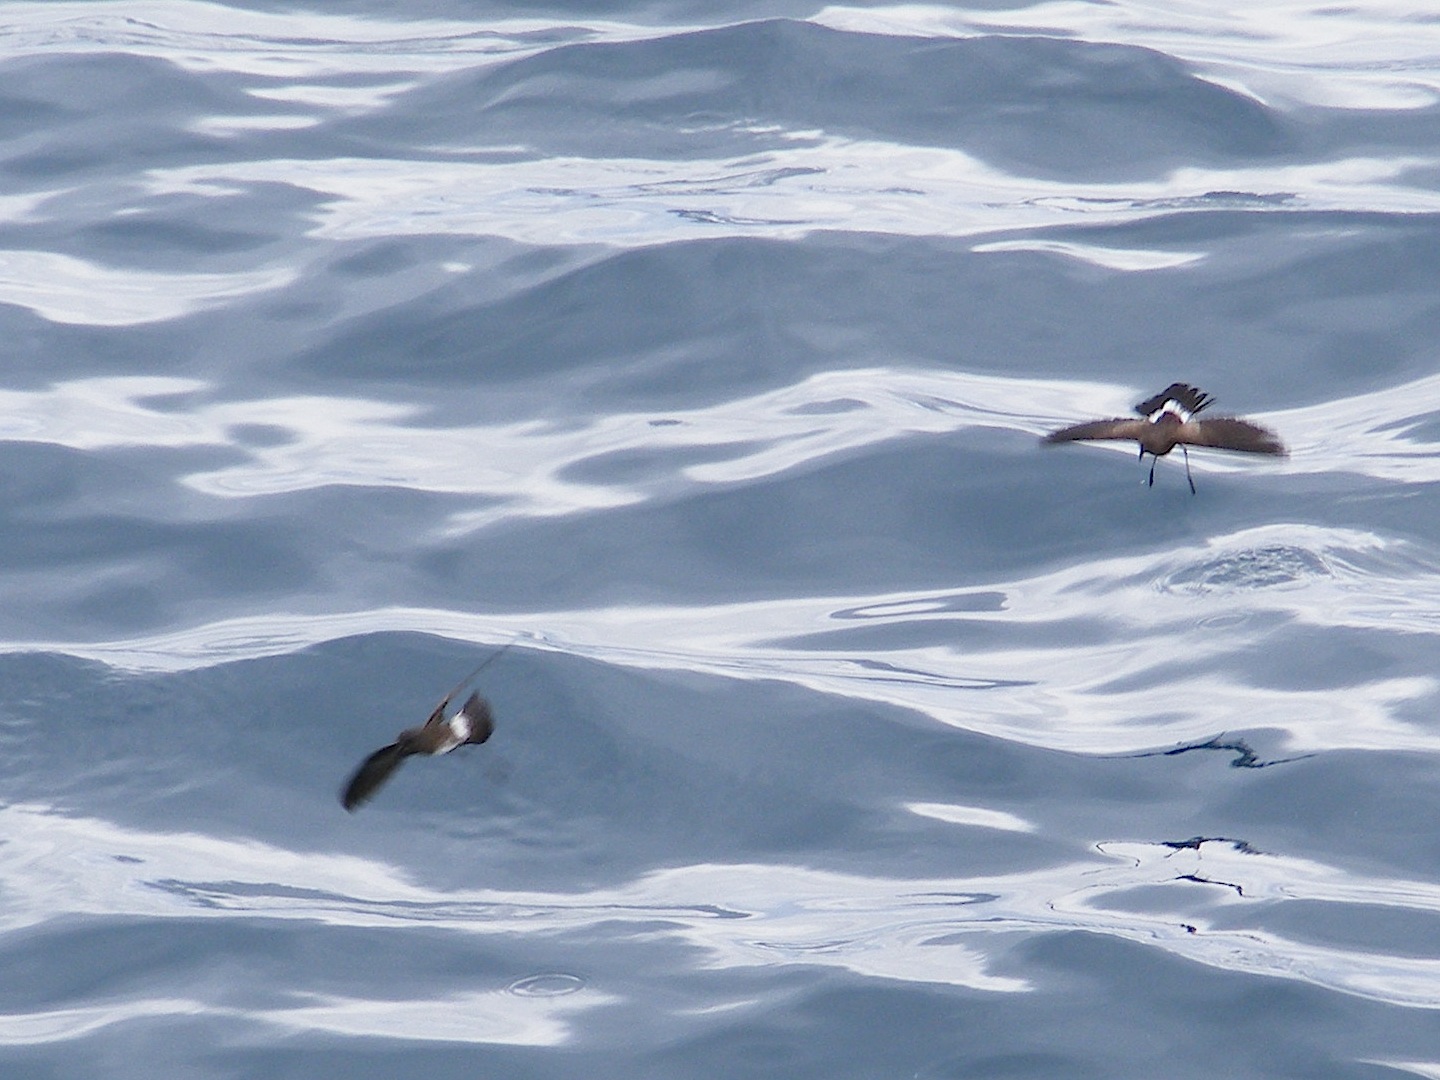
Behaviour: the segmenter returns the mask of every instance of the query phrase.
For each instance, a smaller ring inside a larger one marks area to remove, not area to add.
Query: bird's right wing
[[[365,759],[349,780],[340,799],[345,809],[352,812],[371,798],[409,753],[397,743],[381,748]]]
[[[453,698],[473,679],[492,662],[497,659],[507,651],[516,643],[512,640],[495,650],[463,679],[439,702],[426,722],[426,726],[441,724],[444,720],[444,714]]]
[[[1041,442],[1051,444],[1082,440],[1113,440],[1140,439],[1149,421],[1121,418],[1085,422],[1070,426],[1051,433],[1045,436]]]

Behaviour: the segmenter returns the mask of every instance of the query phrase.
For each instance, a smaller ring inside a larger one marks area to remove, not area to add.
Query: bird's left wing
[[[409,753],[396,743],[377,750],[363,761],[349,780],[341,796],[342,804],[347,811],[353,811],[372,797]]]

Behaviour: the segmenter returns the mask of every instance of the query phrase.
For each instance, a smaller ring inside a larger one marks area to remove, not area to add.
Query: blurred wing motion
[[[349,780],[340,797],[346,811],[353,811],[372,797],[406,757],[416,754],[436,755],[448,753],[467,743],[482,743],[489,739],[495,727],[492,711],[487,701],[477,692],[473,692],[458,711],[447,719],[445,713],[454,697],[482,670],[511,646],[507,643],[489,656],[441,700],[421,727],[402,731],[395,742],[378,750],[365,759]]]
[[[1149,424],[1146,420],[1116,418],[1111,419],[1091,421],[1070,426],[1046,435],[1042,441],[1050,444],[1081,440],[1137,440],[1143,437]]]
[[[483,670],[512,647],[515,641],[510,641],[493,652],[453,688],[437,705],[425,723],[427,728],[444,722],[444,713],[455,696]],[[490,719],[489,705],[477,694],[473,694],[461,710],[462,715],[476,705],[483,713],[489,726],[485,738],[493,729],[493,723]],[[473,741],[483,742],[484,738]]]
[[[1201,421],[1193,421],[1184,425],[1180,441],[1192,445],[1281,456],[1287,456],[1288,451],[1277,435],[1268,429],[1248,421],[1235,418],[1218,417]]]
[[[453,699],[467,683],[462,682],[451,691],[439,702],[430,715],[423,726],[425,728],[431,728],[444,722],[444,714]]]
[[[1169,445],[1182,444],[1280,456],[1288,456],[1287,448],[1273,431],[1246,420],[1227,417],[1175,422],[1164,430],[1148,420],[1119,418],[1085,422],[1064,428],[1044,436],[1042,442],[1048,444],[1085,440],[1136,440],[1151,451],[1168,452]],[[1163,433],[1173,438],[1173,444],[1152,442]]]
[[[1148,452],[1152,457],[1148,483],[1153,486],[1156,461],[1179,445],[1185,458],[1186,476],[1193,495],[1196,489],[1190,470],[1187,447],[1191,445],[1279,456],[1286,456],[1288,451],[1275,433],[1252,422],[1231,417],[1199,419],[1198,415],[1213,402],[1211,396],[1188,384],[1174,382],[1162,392],[1137,404],[1135,408],[1141,419],[1117,418],[1090,421],[1069,426],[1044,436],[1042,443],[1053,444],[1084,440],[1135,440],[1139,445],[1141,461]]]
[[[411,752],[397,743],[381,748],[365,759],[348,782],[342,795],[342,804],[347,811],[353,811],[370,799]]]

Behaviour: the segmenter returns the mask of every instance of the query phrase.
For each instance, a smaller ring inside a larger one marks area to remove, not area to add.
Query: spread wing
[[[467,724],[468,732],[465,741],[469,743],[484,743],[494,731],[494,722],[492,712],[488,702],[477,693],[472,693],[458,714]]]
[[[1248,421],[1236,418],[1217,417],[1213,419],[1192,421],[1183,425],[1180,434],[1180,441],[1193,445],[1281,456],[1286,456],[1288,451],[1277,435],[1268,429]]]
[[[1131,419],[1114,418],[1087,422],[1070,426],[1046,435],[1042,441],[1047,444],[1052,444],[1080,440],[1120,440],[1141,438],[1148,425],[1148,421]]]
[[[455,686],[436,706],[425,723],[424,727],[431,727],[446,723],[444,714],[454,697],[458,694],[474,675],[473,671],[465,680]],[[492,659],[499,653],[493,655],[488,659]]]
[[[409,753],[397,743],[381,748],[365,759],[349,780],[340,799],[345,809],[352,812],[371,798]]]
[[[453,688],[438,704],[426,722],[425,727],[445,723],[444,714],[453,698],[473,679],[492,662],[500,657],[516,643],[512,640],[494,651]],[[471,701],[476,700],[472,694]],[[467,707],[471,704],[467,700]]]

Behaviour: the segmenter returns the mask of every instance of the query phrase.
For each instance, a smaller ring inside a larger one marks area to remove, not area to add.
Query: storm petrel
[[[508,643],[489,657],[442,699],[422,726],[403,730],[393,743],[374,752],[361,763],[347,783],[340,799],[345,809],[352,812],[371,798],[405,759],[415,754],[438,755],[447,753],[462,745],[484,743],[494,731],[494,721],[489,703],[477,693],[472,693],[459,710],[447,720],[445,713],[453,698],[488,664],[508,648]]]
[[[1139,443],[1140,461],[1147,452],[1157,460],[1179,445],[1185,458],[1187,480],[1193,495],[1195,489],[1188,462],[1186,444],[1278,456],[1287,456],[1287,449],[1274,432],[1249,421],[1232,417],[1196,418],[1212,401],[1210,395],[1184,383],[1173,383],[1164,391],[1134,406],[1141,419],[1119,418],[1096,420],[1070,426],[1044,436],[1043,443],[1052,444],[1081,440],[1135,440]],[[1153,487],[1155,460],[1151,461],[1148,484]]]

